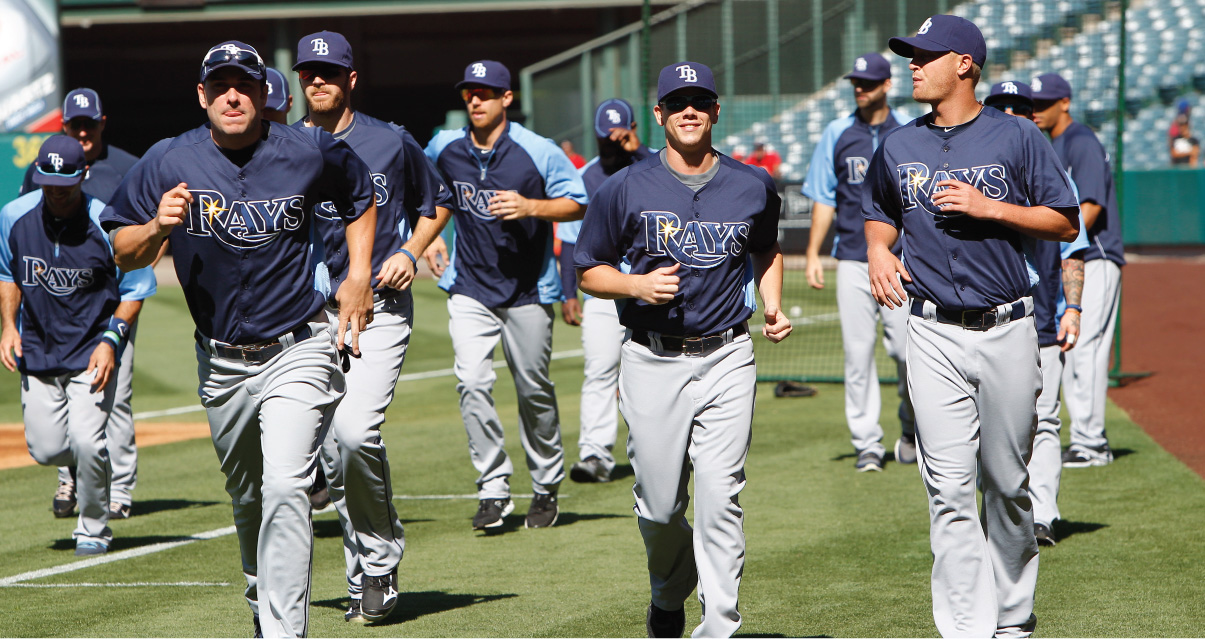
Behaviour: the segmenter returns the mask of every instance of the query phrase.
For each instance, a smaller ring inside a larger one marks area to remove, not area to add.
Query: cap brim
[[[338,61],[324,58],[308,58],[297,62],[290,68],[295,71],[308,64],[313,63],[327,64],[340,67],[345,69],[352,70],[353,67]]]
[[[64,122],[66,122],[79,117],[83,117],[97,121],[101,120],[104,114],[90,113],[76,113],[64,112],[62,118]]]
[[[702,89],[705,93],[710,95],[714,98],[718,99],[719,97],[718,93],[708,88],[694,85],[675,87],[674,89],[663,94],[658,97],[658,103],[673,94],[685,89]]]
[[[1033,100],[1057,100],[1072,97],[1069,95],[1050,93],[1037,92],[1032,94]]]
[[[40,186],[73,186],[80,183],[85,178],[82,174],[75,177],[71,177],[59,175],[49,175],[41,173],[35,170],[32,177],[32,182]]]
[[[500,84],[476,80],[471,81],[463,80],[456,84],[455,89],[459,90],[465,87],[474,85],[508,91],[512,89],[508,86],[504,86]]]
[[[859,72],[855,71],[843,76],[843,79],[861,79],[873,81],[884,81],[891,78],[888,76],[884,77],[868,72]]]
[[[894,37],[889,40],[889,47],[891,51],[902,57],[909,58],[914,57],[914,49],[919,49],[924,51],[941,52],[951,51],[948,47],[931,40],[918,36],[912,37]]]

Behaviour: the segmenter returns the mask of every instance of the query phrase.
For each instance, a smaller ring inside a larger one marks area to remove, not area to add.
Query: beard
[[[345,94],[341,91],[328,91],[328,99],[320,103],[310,102],[309,107],[311,111],[316,114],[324,114],[337,113],[343,110],[345,103]]]

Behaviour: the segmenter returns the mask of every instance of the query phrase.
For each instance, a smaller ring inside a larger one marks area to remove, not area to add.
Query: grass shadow
[[[151,535],[145,536],[115,536],[110,545],[109,551],[113,552],[163,543],[193,539],[189,536]],[[60,551],[74,550],[76,546],[74,538],[56,539],[50,546],[50,549]]]
[[[835,462],[848,460],[850,459],[854,459],[858,456],[856,452],[851,452],[847,453],[843,453],[831,458],[830,460]]]
[[[205,501],[181,499],[153,499],[149,500],[135,500],[131,509],[131,517],[142,516],[168,511],[207,507],[230,502]]]
[[[312,522],[315,538],[341,538],[343,533],[338,516],[331,518],[313,519]],[[415,523],[426,523],[434,520],[428,519],[413,519],[411,520],[400,520],[403,526]]]
[[[621,479],[632,477],[634,477],[634,470],[630,464],[616,464],[611,473],[611,482]]]
[[[436,614],[470,606],[519,596],[513,593],[482,595],[451,593],[440,591],[424,591],[420,592],[404,592],[399,595],[398,603],[393,613],[385,619],[367,625],[371,627],[384,627],[412,621],[426,615]],[[335,609],[342,611],[346,610],[349,602],[348,597],[337,598],[311,602],[311,606]]]
[[[1132,449],[1128,448],[1119,448],[1115,449],[1112,449],[1113,456],[1115,460],[1135,453],[1136,451]]]
[[[626,519],[635,518],[634,514],[629,515],[594,513],[580,513],[566,512],[562,511],[559,514],[555,527],[560,527],[572,525],[580,521],[587,521],[619,518]]]
[[[1108,527],[1108,524],[1088,522],[1079,522],[1060,519],[1055,521],[1052,531],[1055,537],[1056,541],[1062,541],[1074,535],[1094,532],[1101,529]]]
[[[786,635],[779,633],[739,633],[734,635],[734,637],[749,638],[782,638],[794,635]],[[804,637],[815,638],[827,638],[831,636],[827,635],[804,635]]]

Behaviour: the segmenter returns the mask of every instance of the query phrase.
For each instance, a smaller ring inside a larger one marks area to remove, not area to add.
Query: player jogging
[[[372,261],[375,278],[373,322],[360,336],[361,356],[347,359],[347,393],[336,409],[322,450],[329,491],[343,527],[350,605],[344,619],[363,622],[383,619],[397,603],[398,564],[404,552],[404,532],[395,509],[387,455],[381,432],[410,339],[414,304],[410,289],[416,270],[415,255],[421,255],[449,218],[450,196],[418,144],[405,129],[353,110],[352,93],[359,78],[354,68],[352,48],[341,33],[322,31],[299,39],[296,65],[310,114],[294,127],[320,127],[349,145],[372,171],[377,215]],[[323,239],[331,288],[336,292],[347,275],[348,255],[342,220],[333,203],[321,203],[314,214]]]
[[[561,241],[560,265],[564,293],[563,318],[567,324],[582,326],[582,342],[585,358],[580,407],[579,461],[570,468],[570,479],[582,483],[609,482],[615,465],[613,453],[618,431],[617,395],[621,344],[624,336],[615,301],[587,295],[583,304],[577,298],[577,277],[574,262],[575,246],[582,222],[574,221],[557,224],[557,236]],[[609,177],[623,168],[654,153],[641,143],[636,133],[636,124],[632,107],[626,100],[612,98],[601,103],[596,110],[594,125],[599,154],[580,170],[588,197],[592,196]]]
[[[844,77],[850,79],[858,106],[854,113],[829,123],[815,150],[802,193],[813,200],[812,224],[807,252],[807,280],[813,288],[822,289],[825,284],[819,251],[836,216],[837,229],[832,254],[837,260],[837,299],[845,358],[845,412],[857,458],[854,466],[859,472],[882,471],[885,452],[882,440],[880,385],[875,361],[876,321],[881,318],[884,328],[884,346],[897,365],[901,434],[895,445],[896,462],[910,464],[916,461],[914,416],[907,391],[905,362],[907,311],[902,308],[889,309],[878,307],[871,293],[867,272],[864,221],[861,212],[861,192],[869,159],[884,136],[900,125],[886,99],[891,86],[891,66],[884,56],[871,52],[856,59],[853,70]],[[892,250],[899,255],[899,243]]]
[[[505,112],[513,100],[508,69],[497,61],[481,60],[467,65],[463,80],[456,85],[467,108],[470,125],[460,130],[438,132],[425,149],[452,190],[455,203],[455,241],[451,260],[438,285],[448,292],[449,330],[453,343],[461,411],[469,442],[470,457],[477,472],[479,507],[471,525],[478,530],[498,527],[514,508],[508,483],[514,468],[504,448],[504,433],[491,395],[496,377],[492,364],[493,352],[500,339],[518,394],[521,434],[534,494],[525,522],[527,529],[553,526],[558,516],[557,492],[564,477],[564,455],[554,387],[549,375],[554,304],[562,298],[553,247],[552,222],[580,219],[586,202],[585,190],[576,169],[557,145],[508,120]]]
[[[763,334],[774,343],[789,336],[791,323],[779,309],[783,263],[776,236],[781,202],[769,173],[717,153],[712,146],[712,131],[720,110],[711,69],[697,62],[680,62],[660,70],[656,122],[665,129],[666,148],[657,155],[620,170],[601,186],[585,218],[574,256],[583,291],[600,298],[621,300],[620,318],[628,333],[621,350],[620,408],[629,426],[628,452],[635,474],[635,510],[647,553],[652,595],[645,622],[650,637],[680,637],[685,627],[684,601],[696,587],[705,611],[693,637],[727,637],[739,630],[738,591],[744,564],[743,512],[738,497],[745,484],[744,465],[750,444],[756,381],[753,347],[746,322],[754,311],[750,282],[756,282],[765,304]],[[692,468],[695,486],[694,529],[685,519]]]
[[[911,59],[913,98],[934,110],[887,135],[872,159],[863,198],[871,287],[879,304],[909,308],[908,385],[915,409],[920,471],[930,499],[933,615],[941,636],[1029,636],[1037,624],[1032,610],[1038,563],[1026,466],[1036,425],[1036,400],[1042,384],[1031,280],[1022,248],[1024,236],[1057,241],[1073,241],[1078,231],[1078,208],[1069,182],[1049,144],[1033,124],[977,103],[974,90],[987,54],[980,29],[963,18],[937,14],[926,20],[914,37],[890,39],[891,50]],[[977,467],[982,472],[983,520],[976,505]],[[902,231],[906,239],[901,260],[889,252]]]
[[[176,271],[196,327],[199,391],[233,507],[247,587],[246,596],[263,636],[304,636],[307,632],[313,537],[308,496],[318,461],[318,449],[332,409],[345,388],[338,354],[350,321],[353,349],[358,354],[358,338],[371,314],[371,254],[376,215],[370,171],[348,146],[320,129],[299,130],[261,120],[267,95],[265,66],[257,51],[242,42],[227,41],[210,49],[203,58],[197,94],[209,122],[180,136],[157,142],[129,175],[102,219],[112,234],[118,265],[137,268],[150,262],[165,238],[171,237]],[[345,221],[350,272],[338,292],[338,327],[331,326],[323,294],[315,289],[311,253],[314,205],[332,201]]]

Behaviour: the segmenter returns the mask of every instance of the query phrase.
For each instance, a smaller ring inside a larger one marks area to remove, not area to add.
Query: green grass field
[[[775,399],[770,384],[762,384],[759,397],[745,493],[747,561],[742,590],[743,634],[754,636],[934,636],[930,612],[928,522],[925,493],[915,466],[888,465],[883,473],[855,474],[840,385],[822,385],[814,398]],[[399,578],[403,597],[392,617],[375,626],[348,625],[341,620],[346,600],[341,542],[334,512],[315,517],[312,636],[641,636],[649,585],[632,505],[630,467],[620,464],[617,481],[601,485],[563,484],[560,524],[548,530],[523,530],[524,499],[498,535],[472,532],[473,499],[397,500],[409,542]],[[1108,430],[1119,459],[1109,467],[1064,472],[1059,546],[1042,550],[1037,599],[1039,636],[1197,636],[1205,621],[1205,482],[1151,440],[1119,410],[1110,405]],[[12,584],[4,580],[23,573],[73,564],[72,520],[54,520],[49,511],[55,473],[46,467],[0,471],[7,501],[0,534],[0,636],[249,636],[251,629],[234,535],[218,536],[146,555]],[[212,447],[203,439],[143,449],[133,519],[114,522],[114,552],[169,542],[232,525],[231,511]],[[395,492],[402,496],[463,495],[475,488],[452,376],[401,383],[384,430],[390,453]],[[135,411],[158,410],[196,404],[192,327],[178,289],[166,288],[147,303],[139,337]],[[404,374],[451,367],[444,297],[427,281],[417,287],[418,318]],[[581,358],[553,361],[569,462],[575,461]],[[518,470],[511,484],[517,493],[527,492],[528,478],[518,442],[513,384],[501,370],[495,394]],[[0,375],[0,421],[20,421],[16,376]],[[557,321],[554,352],[580,349],[577,331]],[[884,391],[884,424],[894,424],[894,393]],[[202,421],[202,413],[161,418],[165,421]],[[698,603],[688,600],[688,619],[698,614]],[[790,339],[809,339],[804,329]]]

